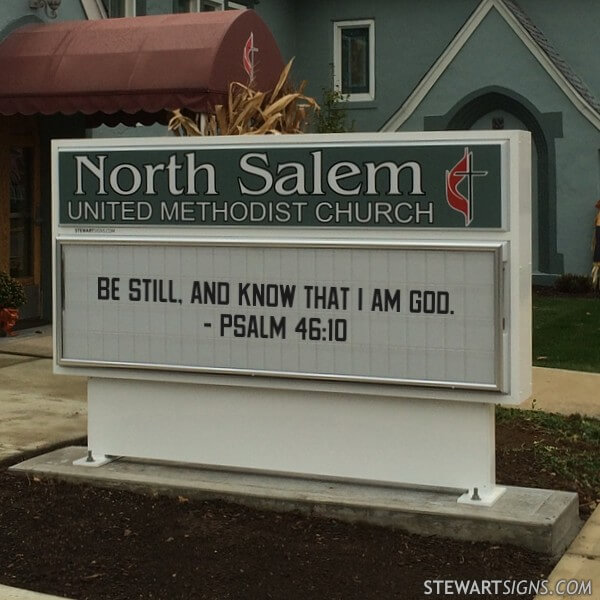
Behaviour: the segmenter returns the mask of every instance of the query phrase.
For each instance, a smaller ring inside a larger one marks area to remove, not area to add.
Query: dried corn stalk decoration
[[[214,115],[196,114],[188,117],[179,109],[174,110],[168,125],[169,130],[180,136],[221,135],[233,135],[292,134],[303,133],[307,125],[308,111],[319,111],[318,103],[312,98],[304,95],[305,81],[295,90],[288,80],[293,60],[284,68],[276,85],[272,92],[261,92],[237,82],[230,83],[227,105],[216,105]]]
[[[591,276],[592,289],[596,292],[600,292],[600,199],[595,203],[596,213],[594,224],[594,234],[592,240],[593,263],[592,267]]]

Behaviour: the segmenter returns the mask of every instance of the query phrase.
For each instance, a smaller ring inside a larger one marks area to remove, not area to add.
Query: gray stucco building
[[[363,31],[363,42],[371,48],[354,52],[371,84],[369,94],[351,94],[345,107],[356,131],[411,131],[461,129],[528,129],[533,136],[533,261],[534,283],[547,283],[563,272],[586,274],[590,272],[594,205],[600,194],[600,75],[596,50],[600,45],[600,3],[590,0],[575,0],[567,3],[556,0],[423,0],[419,2],[379,0],[368,2],[276,2],[263,0],[257,7],[276,35],[284,56],[296,56],[296,74],[309,80],[309,92],[319,98],[321,89],[342,83],[342,92],[347,91],[337,72],[344,70],[342,53],[353,51],[344,45],[344,31],[348,29],[350,41]]]
[[[596,54],[600,41],[600,3],[594,0],[378,0],[367,3],[355,1],[279,0],[232,2],[225,0],[62,0],[54,17],[50,10],[30,7],[30,0],[9,0],[0,6],[0,40],[6,40],[17,28],[34,23],[185,12],[254,8],[271,29],[285,60],[295,56],[295,78],[309,80],[308,93],[320,100],[324,89],[340,89],[347,99],[343,103],[355,131],[412,131],[458,129],[527,129],[533,137],[533,283],[549,283],[560,273],[590,273],[594,206],[600,194],[600,71]],[[107,120],[75,113],[0,117],[0,171],[6,175],[0,187],[0,269],[11,271],[27,284],[32,306],[26,316],[50,317],[50,184],[49,145],[51,138],[146,134],[145,127],[96,127]]]

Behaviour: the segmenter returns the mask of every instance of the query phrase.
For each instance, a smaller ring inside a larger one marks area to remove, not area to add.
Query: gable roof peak
[[[600,102],[591,91],[585,83],[575,72],[547,38],[515,0],[499,0],[510,11],[533,40],[548,57],[565,78],[575,89],[590,105],[600,116]]]
[[[600,102],[556,50],[538,27],[532,21],[515,0],[482,0],[443,52],[400,107],[381,128],[382,131],[395,131],[411,116],[435,84],[462,49],[490,12],[494,9],[523,43],[579,112],[600,131]]]

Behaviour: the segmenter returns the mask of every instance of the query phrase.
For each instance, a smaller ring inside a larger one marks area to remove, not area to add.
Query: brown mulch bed
[[[446,596],[426,595],[425,581],[440,579],[480,580],[491,579],[539,580],[548,576],[554,564],[548,558],[518,548],[417,536],[374,526],[347,523],[292,513],[279,514],[254,510],[227,503],[141,495],[130,492],[33,479],[3,471],[0,475],[0,583],[56,594],[80,600],[176,600],[227,599],[344,600],[441,598]],[[573,489],[573,483],[546,472],[529,449],[542,435],[535,425],[524,422],[518,427],[499,424],[497,430],[498,480],[506,484]],[[452,595],[456,600],[468,596]],[[495,598],[486,594],[477,598]]]
[[[531,487],[578,492],[580,505],[580,516],[586,520],[596,507],[599,500],[600,490],[591,488],[579,479],[560,474],[541,459],[535,448],[535,444],[552,444],[558,452],[571,452],[578,450],[598,453],[598,445],[580,440],[565,440],[540,427],[526,421],[513,421],[506,423],[496,423],[496,447],[497,481],[505,485]]]

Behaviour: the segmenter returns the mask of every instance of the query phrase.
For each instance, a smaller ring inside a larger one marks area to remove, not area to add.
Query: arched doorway
[[[539,166],[540,158],[535,136],[532,136],[532,150],[531,154],[532,168],[532,212],[531,216],[532,226],[532,268],[533,272],[540,272],[540,261],[539,212],[538,208],[539,202]],[[531,131],[526,124],[513,114],[505,110],[499,109],[495,109],[482,116],[473,123],[468,129],[473,130],[497,130],[501,129],[512,130],[520,130]]]
[[[532,137],[532,268],[534,275],[557,274],[564,272],[562,256],[557,253],[555,138],[562,137],[562,113],[540,113],[528,100],[509,90],[497,88],[486,88],[466,97],[445,115],[425,118],[425,130],[519,129],[531,131]]]

